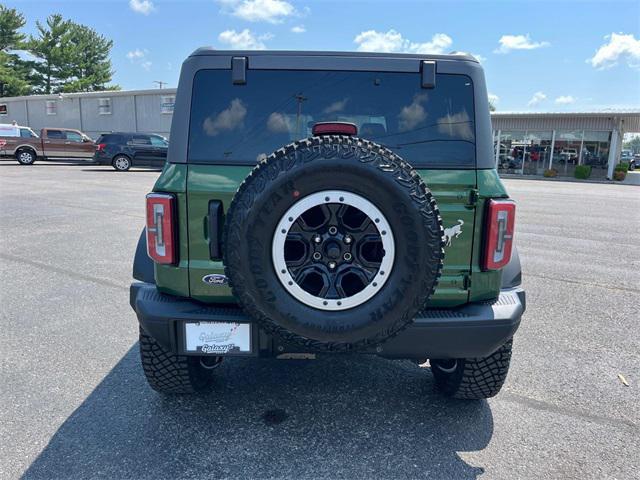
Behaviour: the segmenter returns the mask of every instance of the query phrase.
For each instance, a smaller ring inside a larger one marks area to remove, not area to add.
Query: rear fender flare
[[[133,278],[140,281],[148,283],[155,283],[154,270],[154,265],[152,259],[148,256],[147,249],[147,243],[146,228],[144,228],[141,233],[138,242],[135,254],[133,266]]]
[[[502,279],[501,288],[512,288],[521,285],[522,281],[522,274],[521,265],[518,252],[517,247],[514,246],[511,258],[509,263],[503,268],[502,273]]]

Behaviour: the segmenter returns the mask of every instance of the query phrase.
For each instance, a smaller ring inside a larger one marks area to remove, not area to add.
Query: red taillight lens
[[[484,246],[482,265],[482,270],[496,270],[502,268],[510,262],[513,243],[515,219],[515,203],[509,200],[489,200],[486,212]]]
[[[96,145],[96,151],[104,151],[106,144],[105,143],[101,143]]]
[[[175,225],[176,214],[175,203],[175,197],[169,194],[155,193],[149,193],[146,198],[146,216],[147,246],[148,255],[156,262],[162,264],[175,264],[177,260]]]

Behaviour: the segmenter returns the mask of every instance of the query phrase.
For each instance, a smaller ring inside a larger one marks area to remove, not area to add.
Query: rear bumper
[[[421,312],[411,325],[395,337],[383,344],[361,352],[392,358],[447,358],[484,357],[494,352],[517,331],[526,306],[524,289],[517,287],[502,290],[495,301],[474,303],[451,309],[431,309]],[[130,288],[130,302],[143,329],[165,348],[175,353],[184,354],[182,336],[182,326],[185,321],[212,321],[246,323],[255,323],[238,306],[205,304],[181,297],[160,293],[152,283],[134,282]],[[299,346],[287,344],[277,337],[270,336],[255,324],[252,328],[254,355],[266,357],[289,353],[313,353]]]

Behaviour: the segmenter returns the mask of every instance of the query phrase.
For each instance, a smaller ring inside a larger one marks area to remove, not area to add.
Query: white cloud
[[[244,31],[238,32],[234,30],[227,30],[220,33],[218,37],[218,41],[223,44],[227,45],[233,49],[244,50],[263,50],[267,48],[263,41],[273,38],[273,35],[269,34],[261,36],[257,36],[247,29],[242,30]]]
[[[442,33],[436,33],[429,42],[413,42],[403,37],[401,33],[392,29],[386,32],[380,32],[373,30],[363,31],[355,37],[354,41],[358,46],[357,51],[394,53],[392,52],[415,53],[425,53],[438,54],[445,53],[451,46],[453,42],[451,38],[447,35]]]
[[[135,12],[140,13],[144,15],[149,15],[155,8],[153,2],[149,0],[129,0],[129,7]]]
[[[540,91],[535,93],[529,101],[527,105],[532,107],[536,106],[542,102],[543,101],[547,99],[547,95]]]
[[[225,130],[230,131],[242,126],[243,126],[247,111],[247,108],[239,98],[235,98],[231,102],[228,108],[215,115],[212,115],[206,118],[203,123],[203,129],[208,136],[216,136]]]
[[[565,95],[567,96],[560,96],[555,99],[555,103],[561,105],[565,105],[572,104],[576,102],[576,98],[570,95]]]
[[[136,49],[132,51],[129,51],[126,55],[127,58],[132,61],[137,59],[141,59],[145,57],[145,51],[138,49]]]
[[[267,128],[269,132],[276,133],[289,133],[290,129],[289,121],[285,115],[281,113],[277,112],[272,112],[267,121]]]
[[[148,50],[137,49],[127,52],[126,56],[132,63],[140,65],[144,70],[149,71],[153,63],[147,59]]]
[[[458,139],[473,140],[474,136],[469,115],[465,110],[459,112],[454,114],[449,114],[437,119],[438,129],[439,133]]]
[[[305,29],[304,25],[298,25],[291,28],[291,32],[296,33],[305,33],[306,31],[306,27]]]
[[[530,50],[550,46],[550,43],[545,41],[537,42],[532,41],[528,33],[527,35],[504,35],[499,39],[500,47],[493,52],[495,53],[508,53],[514,50]]]
[[[498,95],[491,93],[490,94],[489,92],[488,97],[489,102],[493,104],[495,108],[495,106],[499,103],[500,99]]]
[[[327,114],[339,112],[343,111],[345,107],[349,100],[348,96],[342,100],[336,101],[332,103],[324,109],[323,108],[323,113]]]
[[[403,132],[412,130],[425,121],[428,115],[423,105],[427,100],[429,96],[425,93],[415,94],[411,104],[403,107],[398,117],[398,131]]]
[[[635,38],[634,34],[619,34],[613,33],[604,37],[608,42],[599,47],[593,57],[587,60],[594,67],[598,69],[603,69],[610,68],[618,64],[621,60],[626,61],[627,65],[633,68],[640,68],[640,40]]]
[[[281,23],[284,18],[299,14],[292,4],[284,0],[217,0],[222,7],[223,11],[226,11],[232,15],[251,22],[258,22]]]

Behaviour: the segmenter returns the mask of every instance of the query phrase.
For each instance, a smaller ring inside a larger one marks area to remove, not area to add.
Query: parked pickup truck
[[[91,159],[96,149],[95,144],[87,135],[77,130],[62,128],[46,128],[42,129],[39,136],[29,127],[13,125],[0,125],[0,157],[14,157],[21,165],[31,165],[38,159],[44,160],[55,159]]]

